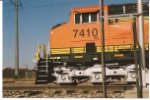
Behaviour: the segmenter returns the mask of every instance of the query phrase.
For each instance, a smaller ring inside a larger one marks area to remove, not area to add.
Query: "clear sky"
[[[37,43],[40,42],[40,43],[47,44],[47,43],[49,39],[49,32],[52,27],[53,26],[59,23],[63,22],[67,22],[69,19],[69,12],[72,7],[82,6],[93,5],[97,5],[99,4],[99,0],[20,0],[22,4],[22,7],[19,6],[19,13],[18,17],[19,25],[19,68],[24,68],[27,64],[29,69],[33,69],[34,63],[33,64],[32,58],[34,58],[35,53],[37,50]],[[3,68],[7,66],[14,68],[15,64],[15,23],[14,10],[14,6],[10,1],[10,0],[3,0],[3,41]],[[104,0],[105,5],[106,4],[116,4],[125,3],[136,2],[136,0]],[[11,0],[13,1],[15,1],[16,0]]]

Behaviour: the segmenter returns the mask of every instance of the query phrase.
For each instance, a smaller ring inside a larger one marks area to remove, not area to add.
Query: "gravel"
[[[64,91],[58,91],[50,89],[47,89],[43,91],[36,90],[38,91],[33,90],[35,91],[27,90],[16,90],[10,91],[12,90],[5,91],[7,90],[3,91],[3,98],[102,98],[103,96],[102,92],[100,91],[93,90],[89,91],[81,91],[83,90],[75,91],[68,91],[62,90]],[[110,98],[124,98],[124,92],[116,92],[118,93],[111,91],[107,91],[107,97]]]

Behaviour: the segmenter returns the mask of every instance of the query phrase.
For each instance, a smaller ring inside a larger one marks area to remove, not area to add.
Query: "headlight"
[[[64,76],[63,74],[61,77],[62,80],[65,80],[66,78],[65,74]]]
[[[100,75],[99,74],[95,74],[95,78],[98,79],[100,78]]]

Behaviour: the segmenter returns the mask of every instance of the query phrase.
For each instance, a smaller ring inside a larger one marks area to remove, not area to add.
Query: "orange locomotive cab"
[[[99,13],[99,6],[84,6],[86,7],[82,7],[72,8],[70,12],[70,18],[69,22],[61,24],[58,26],[52,28],[50,32],[50,43],[51,53],[52,57],[59,57],[63,60],[67,62],[81,61],[82,62],[90,62],[93,56],[94,57],[98,57],[98,58],[100,62],[101,43],[100,39],[101,39],[100,35],[101,31],[100,32]],[[104,28],[105,42],[106,62],[120,61],[129,60],[133,61],[133,50],[133,39],[132,26],[133,18],[122,18],[118,19],[104,19]],[[144,27],[145,43],[146,53],[148,53],[149,40],[148,35],[149,27],[148,16],[144,17]],[[110,5],[104,5],[104,8],[103,15],[106,16],[110,15]],[[128,11],[128,9],[125,10]]]
[[[50,35],[51,44],[51,48],[63,48],[70,47],[68,48],[75,47],[85,47],[85,44],[92,41],[96,43],[96,46],[100,46],[100,42],[96,42],[99,41],[100,41],[100,32],[99,15],[99,6],[86,6],[88,7],[84,7],[72,8],[70,14],[70,21],[58,27],[51,30]],[[105,24],[105,28],[106,32],[105,37],[108,38],[108,22],[106,19]],[[108,5],[105,5],[104,8],[104,12],[107,17],[108,14]],[[58,41],[59,38],[59,43]],[[108,46],[108,43],[107,44]]]

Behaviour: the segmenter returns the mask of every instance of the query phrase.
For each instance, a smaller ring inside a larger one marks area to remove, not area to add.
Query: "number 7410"
[[[86,34],[89,38],[91,35],[95,37],[98,35],[98,29],[97,28],[93,28],[93,29],[90,30],[90,29],[85,30],[83,29],[82,28],[80,32],[78,29],[75,29],[73,30],[74,34],[74,38],[78,37],[76,36],[80,36],[84,37]]]

